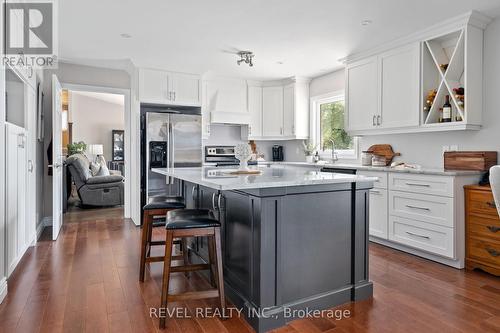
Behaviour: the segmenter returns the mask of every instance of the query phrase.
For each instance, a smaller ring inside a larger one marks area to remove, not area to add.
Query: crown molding
[[[376,55],[399,46],[403,45],[427,40],[459,30],[463,29],[468,26],[472,26],[484,30],[492,20],[491,18],[476,11],[471,11],[464,14],[446,20],[422,30],[416,32],[404,37],[399,38],[371,49],[352,54],[346,57],[339,59],[339,61],[345,64],[365,58]]]

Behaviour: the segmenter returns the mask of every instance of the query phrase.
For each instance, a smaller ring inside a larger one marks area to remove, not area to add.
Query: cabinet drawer
[[[388,176],[387,172],[373,171],[359,171],[357,174],[370,177],[376,177],[379,179],[378,180],[374,182],[374,187],[377,188],[387,189],[388,183]]]
[[[391,173],[389,176],[389,188],[392,190],[404,191],[408,192],[428,194],[444,196],[453,197],[453,178],[446,176],[422,175]]]
[[[468,246],[467,244],[468,252],[468,257],[493,264],[500,267],[500,243],[487,241],[473,237],[468,239]]]
[[[467,223],[468,236],[479,237],[489,240],[500,242],[500,220],[496,219],[490,219],[478,216],[473,215],[469,215]]]
[[[454,227],[453,214],[453,199],[451,198],[429,195],[396,191],[389,191],[389,214],[397,216],[415,219],[425,222],[432,223],[447,227]]]
[[[389,219],[389,238],[390,240],[401,244],[447,257],[452,258],[454,257],[454,246],[453,242],[454,236],[453,229],[410,219],[392,216]]]
[[[499,217],[498,213],[493,196],[492,192],[488,191],[469,191],[469,211],[473,213],[486,214],[498,219]]]

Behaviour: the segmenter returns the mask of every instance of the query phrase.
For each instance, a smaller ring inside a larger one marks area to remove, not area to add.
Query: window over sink
[[[322,159],[330,159],[332,155],[332,146],[335,146],[335,151],[339,159],[356,159],[358,156],[357,148],[358,146],[357,137],[352,137],[344,130],[345,118],[345,100],[344,91],[340,91],[311,98],[311,104],[312,110],[311,115],[312,133],[312,138]]]

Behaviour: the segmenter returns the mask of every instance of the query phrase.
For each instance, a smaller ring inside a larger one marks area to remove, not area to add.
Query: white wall
[[[102,144],[105,160],[112,161],[112,135],[111,137],[112,130],[124,130],[124,105],[113,103],[85,94],[71,93],[70,107],[73,124],[73,142],[83,141],[87,144]]]
[[[460,150],[500,150],[500,112],[498,108],[498,96],[500,89],[500,18],[498,18],[486,28],[484,42],[484,74],[483,117],[483,128],[479,131],[438,132],[433,133],[398,134],[375,136],[365,136],[360,139],[360,150],[365,150],[373,144],[382,143],[391,144],[396,151],[403,155],[396,160],[419,164],[426,167],[438,168],[443,166],[442,145],[458,145]],[[312,80],[310,88],[311,97],[333,91],[344,89],[344,71],[341,70]]]

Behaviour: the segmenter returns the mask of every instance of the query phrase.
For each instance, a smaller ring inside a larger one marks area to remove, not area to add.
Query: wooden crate
[[[466,170],[487,171],[492,166],[497,164],[497,151],[457,151],[455,152],[444,152],[444,169],[449,170]]]

